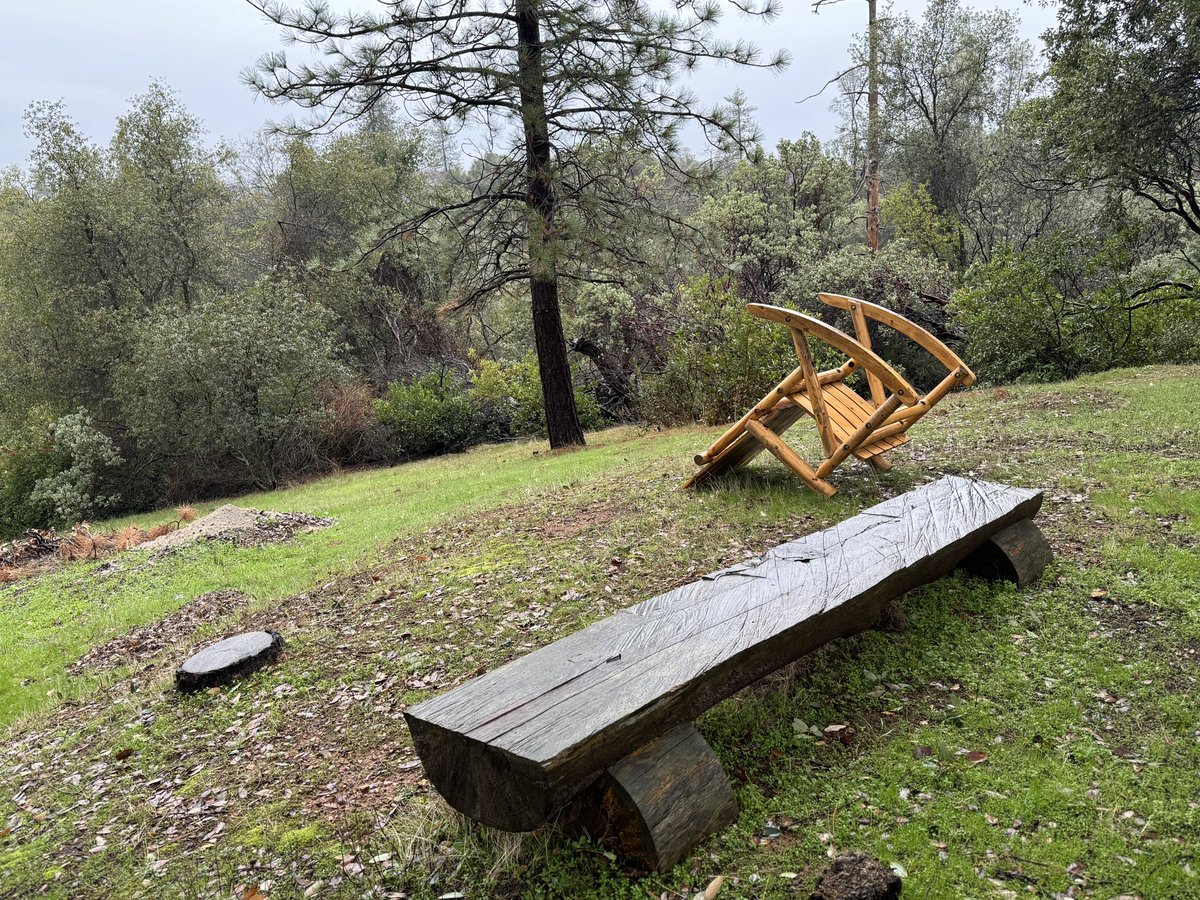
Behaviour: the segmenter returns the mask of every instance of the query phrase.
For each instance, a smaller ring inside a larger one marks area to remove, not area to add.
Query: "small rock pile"
[[[252,547],[284,542],[296,534],[305,533],[329,527],[337,522],[332,517],[320,517],[297,513],[263,512],[251,526],[218,534],[215,539],[229,541],[240,547]]]

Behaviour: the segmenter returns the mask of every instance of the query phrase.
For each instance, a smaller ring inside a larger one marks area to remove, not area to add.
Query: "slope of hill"
[[[904,870],[913,896],[1103,895],[1186,896],[1198,893],[1200,798],[1200,432],[1193,418],[1200,368],[1161,368],[1110,373],[1059,385],[985,389],[952,398],[919,426],[887,476],[848,466],[832,502],[811,495],[768,459],[712,493],[676,491],[713,429],[603,432],[583,451],[550,455],[534,445],[497,446],[393,469],[352,473],[237,503],[337,518],[336,526],[265,547],[205,542],[156,559],[137,551],[0,588],[0,715],[8,722],[0,764],[0,886],[4,895],[119,896],[690,897],[720,873],[725,897],[806,896],[829,853],[863,849]],[[904,599],[904,625],[842,641],[715,708],[699,724],[735,781],[742,817],[669,876],[632,880],[598,848],[569,843],[552,829],[521,837],[486,831],[452,814],[424,780],[401,716],[406,706],[626,605],[835,520],[939,473],[971,474],[1047,490],[1041,522],[1058,555],[1040,586],[1023,591],[953,577]],[[280,629],[290,644],[280,663],[235,686],[181,699],[167,690],[173,665],[199,643],[252,626]],[[853,725],[852,742],[825,742],[811,736],[831,724]]]

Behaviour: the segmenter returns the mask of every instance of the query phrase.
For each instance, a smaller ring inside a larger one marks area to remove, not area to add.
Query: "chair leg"
[[[836,494],[836,489],[828,482],[817,476],[815,471],[774,433],[758,422],[752,420],[745,425],[749,432],[786,466],[790,469],[812,489],[828,497]]]
[[[889,471],[894,466],[885,454],[881,454],[868,458],[867,462],[875,471],[880,473]]]

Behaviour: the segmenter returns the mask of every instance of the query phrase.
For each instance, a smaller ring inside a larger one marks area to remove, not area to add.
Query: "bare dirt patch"
[[[1127,398],[1111,390],[1098,388],[1094,389],[1066,392],[1057,391],[1040,393],[1024,398],[1020,405],[1029,410],[1049,413],[1057,418],[1106,409],[1118,409],[1128,404]]]
[[[94,648],[68,667],[69,674],[76,675],[110,670],[127,663],[136,664],[149,660],[165,649],[173,647],[188,639],[202,626],[217,621],[232,612],[244,608],[250,598],[236,590],[217,590],[198,597],[163,619],[135,629]]]
[[[333,526],[337,520],[331,517],[320,517],[297,513],[281,513],[268,511],[261,514],[255,524],[246,528],[226,531],[218,534],[215,539],[229,541],[240,547],[255,547],[285,542],[298,534],[304,534]]]
[[[157,552],[177,548],[204,539],[230,540],[241,546],[254,546],[285,541],[298,533],[304,533],[332,526],[336,520],[297,513],[286,513],[258,510],[227,504],[184,527],[143,544],[138,548]]]
[[[535,505],[520,503],[498,508],[481,516],[476,521],[478,534],[488,534],[499,528],[527,535],[538,535],[550,539],[570,539],[592,530],[602,527],[631,514],[637,508],[630,498],[622,496],[612,496],[582,504],[544,500]]]

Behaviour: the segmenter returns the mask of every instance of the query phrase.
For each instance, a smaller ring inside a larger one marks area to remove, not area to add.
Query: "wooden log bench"
[[[1029,580],[1050,560],[1048,545],[1031,521],[1042,503],[1042,492],[948,476],[877,505],[829,529],[777,546],[759,559],[736,565],[631,607],[410,709],[405,715],[428,778],[453,807],[483,824],[510,831],[534,830],[567,809],[566,823],[586,831],[648,868],[666,870],[736,815],[736,801],[720,763],[690,722],[721,700],[836,638],[861,632],[876,622],[885,603],[966,563],[991,576]]]

